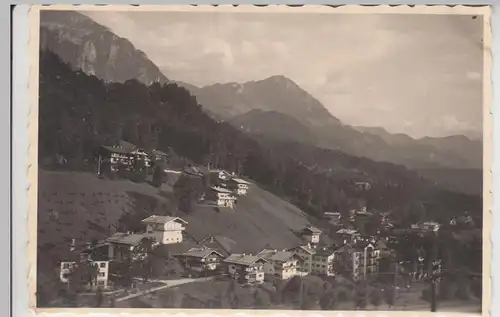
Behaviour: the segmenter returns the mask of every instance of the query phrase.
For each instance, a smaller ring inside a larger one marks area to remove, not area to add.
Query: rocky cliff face
[[[114,34],[108,29],[82,14],[71,11],[42,11],[40,21],[40,48],[49,50],[60,56],[63,61],[69,64],[75,69],[80,69],[86,73],[94,75],[99,78],[109,82],[123,82],[127,80],[134,79],[146,84],[150,84],[154,82],[167,82],[166,78],[155,64],[149,60],[145,53],[135,48],[131,42]]]

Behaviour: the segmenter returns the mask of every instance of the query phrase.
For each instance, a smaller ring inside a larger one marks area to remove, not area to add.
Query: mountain
[[[266,111],[258,109],[255,109],[243,114],[233,117],[229,121],[232,125],[248,133],[273,137],[282,140],[294,141],[311,144],[316,144],[318,141],[314,133],[307,127],[298,120],[292,117],[276,111]]]
[[[222,84],[218,84],[202,87],[184,86],[192,93],[196,96],[200,104],[210,111],[216,113],[226,120],[235,116],[241,115],[250,111],[257,109],[280,112],[300,120],[305,126],[318,127],[330,125],[340,124],[340,121],[329,113],[318,100],[313,97],[294,82],[284,76],[277,75],[258,81],[253,81],[242,84],[234,83]]]
[[[145,53],[136,49],[132,43],[126,39],[117,36],[108,29],[82,14],[72,11],[56,11],[42,10],[40,14],[40,45],[42,49],[47,49],[55,53],[76,70],[80,69],[86,73],[94,75],[106,81],[119,82],[124,82],[130,79],[135,79],[146,84],[150,84],[154,82],[167,82],[166,78],[155,64],[149,60]]]
[[[247,82],[242,84],[236,83],[218,84],[202,87],[185,86],[210,113],[216,114],[220,118],[243,126],[243,130],[258,130],[262,134],[268,133],[272,137],[284,137],[288,133],[295,136],[299,133],[298,140],[302,142],[306,140],[311,144],[325,148],[339,150],[351,155],[369,158],[378,161],[385,161],[397,164],[401,164],[411,168],[435,168],[442,167],[460,169],[465,168],[480,169],[482,165],[482,141],[471,140],[462,136],[443,138],[427,138],[416,140],[404,134],[392,134],[381,128],[361,127],[354,127],[344,124],[330,113],[320,102],[291,80],[283,76],[273,76],[263,80]],[[265,127],[260,121],[264,113],[269,111],[280,113],[287,116],[286,129],[277,134],[274,127]],[[289,118],[293,118],[301,124],[291,125]],[[255,110],[263,110],[257,117]],[[304,136],[300,131],[309,130]],[[297,127],[299,131],[294,131],[293,127]]]

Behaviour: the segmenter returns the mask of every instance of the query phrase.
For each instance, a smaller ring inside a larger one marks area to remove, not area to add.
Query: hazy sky
[[[201,86],[221,82],[241,82],[263,79],[273,75],[286,75],[322,102],[331,113],[347,124],[384,127],[391,132],[403,132],[416,137],[427,136],[442,136],[460,133],[475,134],[482,129],[482,51],[481,47],[482,21],[468,16],[426,15],[362,15],[302,14],[216,13],[116,12],[84,12],[99,23],[108,27],[119,36],[127,38],[160,68],[168,78]]]

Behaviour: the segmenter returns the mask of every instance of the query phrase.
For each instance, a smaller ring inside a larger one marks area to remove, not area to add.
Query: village
[[[182,277],[187,282],[197,278],[214,278],[218,276],[225,276],[244,286],[260,285],[266,281],[284,280],[311,275],[330,277],[341,277],[354,282],[365,282],[387,274],[396,275],[403,271],[415,281],[423,280],[441,271],[441,260],[437,257],[432,258],[431,271],[423,251],[413,262],[400,257],[393,247],[401,235],[409,234],[432,235],[439,231],[440,224],[433,222],[414,223],[408,228],[395,227],[390,213],[381,213],[376,235],[366,235],[360,230],[374,214],[365,207],[348,211],[347,219],[343,219],[342,212],[324,212],[324,226],[334,229],[328,232],[311,225],[302,228],[297,232],[304,243],[288,249],[276,249],[271,246],[251,253],[231,253],[212,235],[196,240],[186,234],[189,223],[180,217],[153,214],[141,220],[144,230],[140,232],[117,232],[103,240],[77,244],[72,240],[67,258],[60,258],[60,280],[61,284],[79,283],[85,291],[104,291],[134,288],[136,279],[146,281],[151,268],[144,265],[151,254],[164,254],[166,264],[168,258],[175,258],[187,273]],[[180,171],[167,170],[168,154],[157,150],[149,153],[127,142],[122,142],[114,146],[103,146],[98,158],[98,176],[121,171],[141,171],[156,166],[167,172],[208,178],[209,189],[198,197],[198,202],[237,212],[238,198],[249,194],[252,190],[252,182],[227,171],[189,165]],[[466,215],[459,219],[450,219],[450,225],[470,222],[471,218]],[[369,190],[371,185],[367,182],[357,182],[358,190]],[[142,270],[132,272],[131,268],[138,263]],[[94,272],[81,275],[82,269]],[[119,285],[118,280],[127,280],[127,283]],[[80,270],[80,277],[74,278]]]

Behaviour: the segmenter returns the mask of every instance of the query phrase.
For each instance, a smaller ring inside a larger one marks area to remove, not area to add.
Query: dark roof
[[[175,221],[179,221],[185,223],[183,224],[187,224],[187,222],[181,218],[179,217],[163,216],[153,215],[143,220],[142,221],[142,222],[147,223],[156,223],[163,224]]]
[[[342,228],[344,229],[340,229],[335,233],[340,234],[347,234],[349,235],[360,234],[356,231],[358,230],[350,229]]]
[[[378,240],[375,244],[376,248],[383,250],[384,249],[388,249],[388,247],[386,243],[382,240]]]
[[[323,231],[317,228],[312,226],[309,226],[305,228],[301,231],[304,232],[308,231],[314,234],[321,234],[322,232]]]
[[[145,239],[148,238],[143,234],[139,234],[115,233],[114,235],[106,239],[107,242],[122,244],[135,246],[139,244]]]
[[[224,262],[229,263],[247,266],[251,265],[255,263],[260,260],[265,261],[263,262],[268,262],[267,260],[259,256],[244,254],[231,254],[230,256],[225,259],[224,258]]]
[[[295,252],[289,251],[283,251],[267,249],[263,249],[262,251],[257,254],[257,256],[259,256],[265,259],[270,261],[285,262],[292,258],[295,254]]]
[[[209,235],[198,242],[199,244],[218,251],[227,256],[231,253],[232,249],[236,246],[236,242],[233,240],[227,237],[218,235]]]
[[[248,185],[251,184],[247,181],[243,179],[235,177],[233,177],[232,180],[233,181],[240,184],[244,184]]]
[[[305,251],[310,254],[314,254],[316,253],[316,249],[314,248],[312,248],[308,246],[300,246],[290,249],[291,250],[298,249],[299,248]]]
[[[105,145],[102,145],[102,147],[112,152],[121,153],[127,154],[132,152],[137,149],[137,146],[129,142],[121,140],[117,144],[109,146]]]
[[[222,254],[221,254],[215,250],[209,248],[203,247],[194,247],[181,254],[182,256],[186,256],[200,258],[204,258],[214,253],[222,258]]]
[[[159,150],[156,149],[152,150],[152,152],[155,156],[156,155],[168,156],[168,154],[160,150]]]

